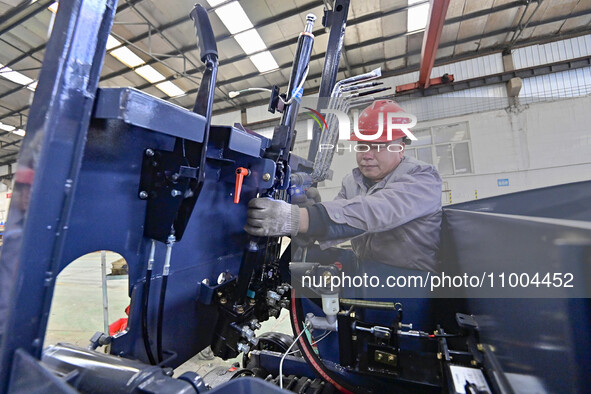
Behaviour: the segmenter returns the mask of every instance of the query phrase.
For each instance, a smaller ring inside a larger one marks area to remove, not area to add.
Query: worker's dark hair
[[[403,137],[402,140],[402,142],[406,144],[406,145],[410,145],[412,143],[411,139],[407,137]]]

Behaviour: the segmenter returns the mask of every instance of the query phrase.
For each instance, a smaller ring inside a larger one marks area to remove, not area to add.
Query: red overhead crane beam
[[[444,83],[453,81],[453,75],[450,75],[446,78],[438,78],[430,79],[430,75],[434,64],[447,12],[451,0],[430,0],[430,6],[429,15],[423,39],[421,54],[419,82],[397,86],[395,92],[400,93],[421,88],[426,89],[431,85]]]

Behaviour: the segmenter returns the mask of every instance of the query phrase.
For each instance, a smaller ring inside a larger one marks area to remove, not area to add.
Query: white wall
[[[470,142],[474,174],[444,176],[444,189],[450,190],[442,194],[442,203],[454,203],[518,191],[565,183],[591,179],[591,96],[538,103],[519,107],[458,116],[424,122],[420,122],[416,128],[420,128],[464,122],[468,122],[470,134]],[[347,153],[343,155],[336,155],[331,168],[336,172],[333,181],[326,181],[320,189],[324,200],[332,199],[340,189],[340,180],[356,166],[353,154]],[[509,186],[498,186],[497,179],[508,179]]]

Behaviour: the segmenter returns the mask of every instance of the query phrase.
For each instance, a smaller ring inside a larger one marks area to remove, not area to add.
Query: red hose
[[[305,340],[303,334],[299,339],[300,343],[300,347],[303,351],[308,362],[320,376],[328,382],[332,384],[336,389],[343,393],[352,394],[354,393],[346,389],[329,376],[323,369],[316,361],[306,345]],[[291,293],[291,309],[292,319],[296,337],[300,335],[301,331],[299,324],[296,310],[295,295],[295,289],[292,288]]]

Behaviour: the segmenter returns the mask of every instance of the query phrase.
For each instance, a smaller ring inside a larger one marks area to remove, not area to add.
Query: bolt
[[[240,352],[246,353],[245,354],[250,352],[250,348],[247,344],[240,342],[237,345],[237,350]]]
[[[388,357],[388,361],[394,361],[394,355],[389,355]]]
[[[244,312],[244,309],[242,305],[238,305],[236,308],[236,313],[241,314],[245,313]]]
[[[174,189],[171,192],[171,196],[174,197],[176,197],[182,194],[182,192],[178,190]]]
[[[357,336],[356,335],[352,335],[351,338],[352,341],[356,341],[357,340]]]
[[[220,297],[224,294],[220,291],[218,291],[217,294],[218,297]]]
[[[442,359],[442,354],[443,353],[439,352],[437,354],[437,359],[440,360]]]
[[[204,278],[201,283],[205,285],[209,285],[210,284],[210,280],[208,278]]]
[[[149,157],[155,156],[154,155],[154,151],[151,149],[149,148],[145,150],[145,155]]]
[[[176,173],[171,176],[171,177],[173,181],[177,181],[179,179],[180,175],[181,174]]]
[[[262,177],[263,181],[269,181],[271,179],[271,175],[268,173],[264,173]]]
[[[251,319],[250,325],[253,330],[262,328],[261,327],[261,324],[259,323],[257,319],[253,319],[252,321]]]
[[[477,366],[478,364],[476,360],[471,360],[471,365],[473,366]]]
[[[142,191],[139,192],[139,198],[143,200],[148,198],[148,192],[142,190]]]
[[[221,298],[220,300],[220,304],[225,305],[227,303],[227,299],[225,298]]]
[[[381,360],[382,359],[382,355],[383,354],[380,353],[376,354],[376,358],[377,360]]]
[[[256,302],[255,299],[250,299],[249,302],[250,305],[253,306],[257,303]]]
[[[351,312],[349,316],[354,319],[356,316],[355,312]]]
[[[484,347],[482,343],[478,343],[477,346],[478,351],[482,352],[484,351]]]

